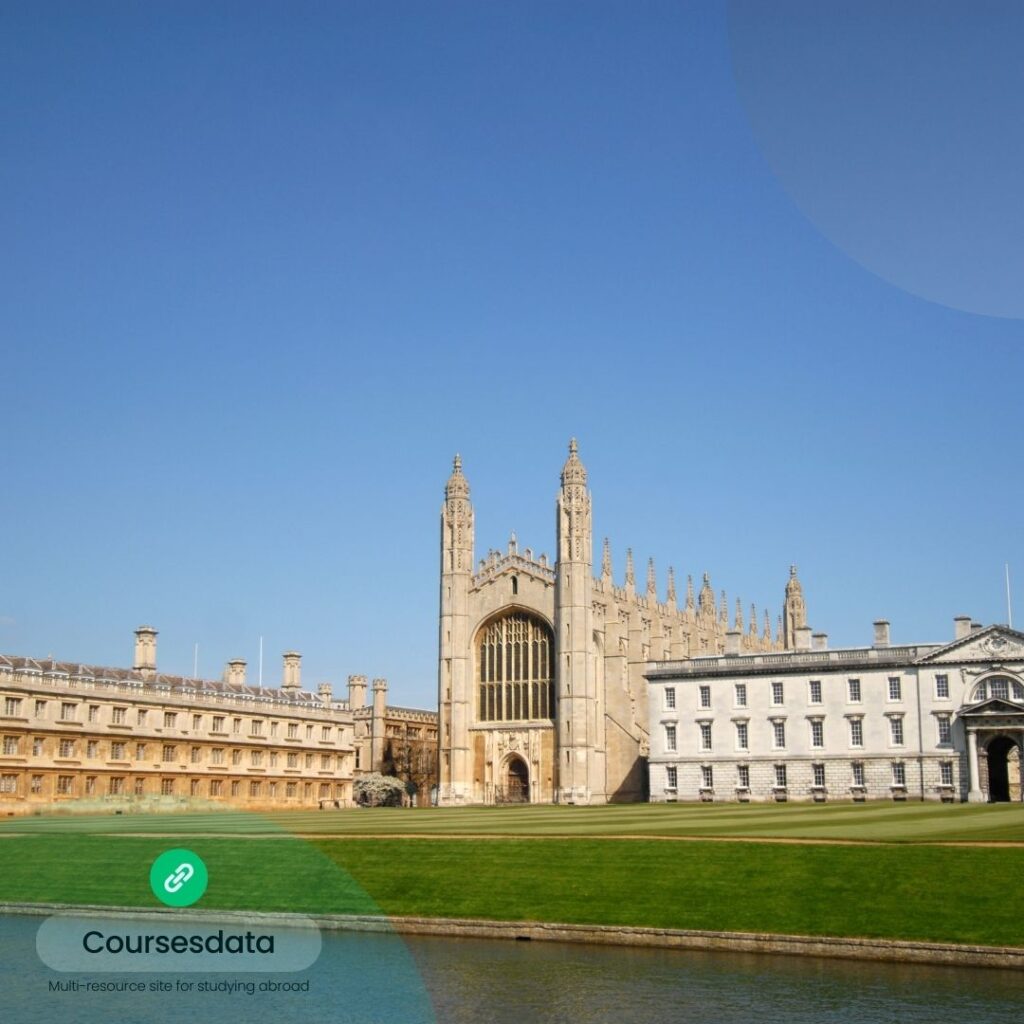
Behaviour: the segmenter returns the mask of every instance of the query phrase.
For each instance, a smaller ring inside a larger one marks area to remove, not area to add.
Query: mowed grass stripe
[[[1024,902],[1015,881],[1021,858],[1020,850],[981,847],[782,845],[751,842],[674,842],[604,839],[497,839],[482,841],[442,839],[283,840],[190,837],[186,844],[206,860],[212,881],[201,907],[318,913],[384,913],[403,916],[461,917],[799,934],[871,937],[1024,946]],[[0,843],[0,900],[155,906],[148,884],[148,867],[169,841],[157,837],[13,836]],[[952,880],[963,882],[952,895]]]
[[[944,841],[1024,841],[1024,804],[942,806],[937,804],[877,805],[614,805],[602,807],[533,806],[521,808],[364,809],[256,814],[241,812],[73,817],[67,816],[16,818],[0,822],[0,832],[79,833],[210,833],[257,834],[278,831],[295,834],[408,835],[606,836],[625,835],[823,839],[884,842]]]

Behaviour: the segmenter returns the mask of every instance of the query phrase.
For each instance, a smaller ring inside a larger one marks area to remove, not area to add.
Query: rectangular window
[[[890,727],[891,741],[892,745],[903,745],[904,741],[903,721],[902,716],[892,716],[890,719]]]
[[[748,742],[748,726],[746,722],[736,723],[736,741],[737,749],[745,751],[749,749]]]
[[[747,686],[743,683],[737,683],[734,688],[735,704],[736,707],[747,707]]]
[[[262,751],[251,751],[251,765],[256,766],[260,766],[262,763]]]
[[[98,754],[98,742],[94,740],[87,741],[87,749],[86,754],[87,758],[95,758]]]
[[[60,717],[62,721],[73,721],[76,717],[77,704],[73,703],[62,703]]]
[[[175,780],[172,778],[165,778],[161,780],[161,791],[163,795],[173,795],[175,791]]]
[[[313,740],[313,724],[306,724],[306,740]]]
[[[268,785],[269,793],[270,798],[277,798],[278,786],[276,781],[271,781]]]
[[[87,776],[85,779],[85,793],[87,796],[94,795],[96,791],[96,776]]]
[[[211,753],[211,764],[224,764],[224,748],[212,748]]]
[[[201,762],[201,748],[197,746],[192,746],[190,754],[191,763],[195,764]]]
[[[237,734],[242,731],[242,719],[239,717],[235,717],[233,720],[233,724],[232,729],[233,733]]]
[[[853,762],[851,765],[851,776],[853,785],[862,788],[865,784],[864,764],[860,762]]]
[[[44,741],[41,737],[33,738],[32,751],[33,756],[42,756],[44,749]]]
[[[236,798],[239,794],[240,790],[240,784],[237,780],[231,782],[231,796]]]
[[[112,724],[118,725],[122,725],[126,724],[127,716],[127,709],[124,707],[115,707],[112,709],[111,718]]]
[[[330,726],[322,726],[322,736],[321,738],[323,742],[329,742],[331,738],[331,730]]]
[[[43,783],[43,776],[39,774],[34,774],[31,776],[30,787],[30,792],[35,795],[38,795],[42,793]]]
[[[75,748],[75,741],[70,739],[61,739],[59,745],[59,756],[63,758],[70,758],[74,756]]]
[[[773,740],[775,748],[785,748],[785,721],[775,721],[773,724]]]
[[[192,727],[193,731],[200,731],[202,726],[202,714],[193,714],[192,719]]]
[[[888,699],[891,701],[898,701],[902,700],[902,687],[900,677],[889,677],[888,682]]]
[[[270,736],[275,738],[278,734],[279,722],[275,721],[272,721],[270,727]]]
[[[211,731],[215,733],[221,733],[225,731],[225,716],[214,715],[212,719],[212,726]]]
[[[676,708],[676,692],[674,687],[666,687],[664,692],[665,700],[665,708],[670,710]]]
[[[135,756],[136,760],[141,761],[145,760],[146,756],[146,743],[137,743]]]
[[[231,753],[231,761],[232,765],[240,765],[242,757],[242,751],[238,749],[234,749]]]
[[[782,682],[773,682],[771,685],[771,700],[773,705],[778,706],[784,704],[784,686]]]
[[[943,699],[949,698],[949,684],[947,675],[937,675],[935,679],[935,688],[936,698]]]
[[[269,755],[269,766],[273,768],[277,767],[278,761],[278,755],[276,751],[271,751]]]
[[[57,779],[57,793],[60,795],[71,795],[73,792],[74,777],[70,775],[59,775]]]
[[[125,760],[125,750],[126,744],[123,742],[111,742],[111,760]]]
[[[124,783],[124,777],[115,777],[111,776],[109,780],[109,791],[111,795],[118,795],[123,793]]]
[[[313,767],[313,754],[308,752],[305,756],[305,768],[310,769]]]
[[[667,788],[671,790],[677,789],[677,768],[674,766],[668,766],[666,770],[667,784]]]
[[[861,680],[856,678],[852,678],[848,680],[848,702],[853,703],[861,703]]]
[[[823,721],[815,719],[810,722],[811,738],[811,744],[812,748],[820,748],[824,747]]]
[[[787,785],[787,774],[786,765],[783,764],[774,766],[775,778],[775,786],[779,788],[785,788]]]
[[[16,736],[3,736],[3,755],[14,755],[18,753],[19,738]]]
[[[222,781],[218,779],[210,781],[210,795],[213,797],[219,797],[222,793]]]
[[[142,777],[135,777],[133,785],[133,791],[136,796],[141,796],[145,794],[145,779]]]
[[[749,766],[745,765],[737,765],[737,784],[739,788],[745,789],[749,789],[750,780],[749,773]]]
[[[190,781],[190,795],[195,796],[199,795],[200,786],[200,782],[197,778]]]
[[[176,748],[174,745],[164,744],[162,750],[162,761],[167,762],[174,761],[176,758]]]
[[[702,708],[707,708],[711,707],[711,688],[707,685],[701,685],[699,688],[699,706]]]
[[[4,701],[4,716],[19,716],[21,712],[22,699],[8,696]]]
[[[358,747],[356,747],[354,753],[354,767],[358,770],[361,766],[361,749]]]
[[[15,774],[0,774],[0,793],[13,794],[17,792],[17,782],[18,776]]]
[[[951,739],[951,723],[949,715],[939,715],[937,718],[938,744],[949,744]]]
[[[35,700],[34,715],[37,718],[41,718],[45,717],[46,711],[46,700]]]
[[[822,685],[820,681],[816,680],[809,681],[809,704],[822,704]]]
[[[713,766],[702,766],[701,770],[702,774],[702,784],[703,788],[709,789],[713,788]]]
[[[953,763],[950,761],[944,761],[940,763],[940,781],[942,785],[949,786],[953,786]]]
[[[288,753],[287,758],[287,768],[298,768],[298,757],[297,753]]]
[[[710,723],[700,723],[701,750],[710,751],[712,748],[712,727]]]
[[[863,723],[861,718],[852,718],[849,720],[850,736],[850,747],[863,747]]]
[[[323,754],[321,757],[321,770],[329,770],[331,766],[331,757],[327,754]]]
[[[100,709],[99,705],[88,705],[88,722],[93,723],[98,722]]]
[[[673,724],[665,725],[666,750],[671,751],[676,751],[676,726]]]
[[[991,680],[990,689],[991,697],[1005,700],[1009,698],[1009,691],[1008,680],[996,678]]]
[[[291,781],[286,784],[286,798],[294,798],[297,793],[297,784],[293,781]]]
[[[906,785],[905,765],[900,762],[892,762],[892,785],[902,787]]]
[[[825,788],[825,765],[820,763],[812,764],[813,784],[816,787],[821,788]]]
[[[290,739],[298,739],[298,723],[288,723],[287,736]]]
[[[250,797],[258,797],[260,794],[260,783],[254,780],[250,782],[249,789],[249,793]]]
[[[147,709],[141,709],[137,711],[137,724],[140,726],[144,726],[147,721]]]
[[[177,720],[177,713],[168,711],[164,713],[164,728],[175,728]]]
[[[263,720],[252,720],[251,727],[252,735],[262,735],[263,729]]]

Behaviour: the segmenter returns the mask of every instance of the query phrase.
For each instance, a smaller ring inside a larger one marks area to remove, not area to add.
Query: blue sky
[[[1024,585],[1020,478],[1023,262],[1020,223],[1021,126],[1013,44],[1021,17],[1010,4],[943,5],[933,24],[911,3],[903,15],[865,2],[862,17],[808,20],[807,4],[781,3],[769,26],[752,3],[493,4],[6,4],[0,14],[0,348],[3,358],[0,651],[126,665],[136,624],[157,625],[161,668],[189,673],[198,642],[201,674],[216,677],[229,657],[256,659],[264,635],[266,680],[279,679],[281,650],[301,650],[307,685],[360,672],[391,679],[393,701],[427,706],[436,699],[438,512],[453,453],[461,451],[476,507],[478,557],[509,537],[553,555],[553,499],[569,436],[578,436],[593,490],[595,538],[610,535],[619,579],[627,547],[683,578],[709,570],[715,587],[777,613],[790,561],[799,564],[813,625],[837,644],[868,642],[872,618],[889,617],[897,642],[951,637],[953,614],[1005,622],[1004,562]],[[913,105],[877,39],[903,39],[918,90]],[[936,210],[957,210],[958,221],[920,242]]]

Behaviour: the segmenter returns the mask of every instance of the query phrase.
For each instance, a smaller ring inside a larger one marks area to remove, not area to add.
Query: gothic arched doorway
[[[502,790],[502,794],[505,802],[518,803],[528,803],[530,798],[529,793],[529,773],[527,764],[523,759],[517,756],[512,756],[507,761]]]
[[[988,743],[987,752],[989,802],[1008,802],[1011,798],[1011,785],[1009,757],[1011,753],[1016,754],[1017,744],[1008,736],[997,736]],[[1018,757],[1013,757],[1015,769],[1019,763]],[[1011,780],[1018,784],[1015,788],[1019,789],[1019,779]]]

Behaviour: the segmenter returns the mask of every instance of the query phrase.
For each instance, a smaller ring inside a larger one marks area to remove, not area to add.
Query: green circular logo
[[[190,850],[180,848],[165,851],[153,863],[150,870],[150,885],[157,898],[166,905],[174,907],[185,907],[196,903],[205,893],[208,882],[208,874],[206,866],[200,857]]]

